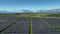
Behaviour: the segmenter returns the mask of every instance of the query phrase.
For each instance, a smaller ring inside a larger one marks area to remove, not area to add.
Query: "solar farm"
[[[53,16],[55,17],[49,17],[51,16],[47,17],[46,18],[47,14],[46,15],[44,14],[37,14],[39,15],[33,14],[34,15],[30,14],[25,14],[27,15],[24,14],[22,15],[16,15],[8,16],[10,15],[6,16],[0,16],[0,34],[60,34],[60,17],[57,17]]]

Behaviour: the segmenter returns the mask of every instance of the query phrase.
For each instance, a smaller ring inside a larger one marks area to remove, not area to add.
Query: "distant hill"
[[[0,10],[0,14],[9,13],[14,13],[12,14],[17,13],[43,13],[48,12],[46,13],[51,12],[52,13],[56,12],[60,12],[60,9],[52,9],[50,10],[36,10],[35,12],[31,10],[15,10],[11,11],[5,10]]]

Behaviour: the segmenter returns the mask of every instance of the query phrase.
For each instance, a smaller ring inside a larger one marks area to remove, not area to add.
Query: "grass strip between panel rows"
[[[29,25],[30,23],[29,28],[29,34],[32,34],[32,17],[30,17],[30,21]]]

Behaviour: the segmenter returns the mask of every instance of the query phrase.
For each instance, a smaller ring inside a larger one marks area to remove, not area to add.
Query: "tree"
[[[18,13],[16,13],[16,15],[21,15]]]

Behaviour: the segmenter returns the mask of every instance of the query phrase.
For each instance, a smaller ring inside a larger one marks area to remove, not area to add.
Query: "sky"
[[[26,9],[32,10],[45,9],[51,9],[60,8],[60,0],[0,0],[0,10],[13,10]]]

